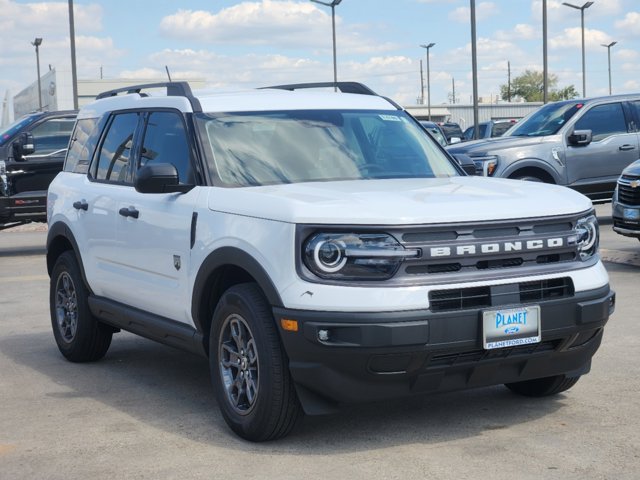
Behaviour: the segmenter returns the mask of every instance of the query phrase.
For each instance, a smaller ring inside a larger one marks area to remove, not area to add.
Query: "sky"
[[[74,0],[78,79],[119,78],[166,80],[165,65],[173,78],[205,80],[212,88],[241,89],[284,83],[332,81],[333,75],[331,8],[306,0],[182,0]],[[420,65],[421,60],[426,91],[426,50],[419,45],[436,43],[430,50],[431,105],[448,102],[455,84],[457,103],[472,102],[470,0],[344,0],[335,8],[336,20],[338,79],[363,82],[375,91],[405,105],[417,104],[421,98]],[[0,0],[0,99],[8,89],[12,96],[36,80],[36,58],[32,40],[41,36],[40,63],[43,72],[51,66],[57,70],[70,70],[68,1]],[[495,97],[507,81],[510,62],[512,79],[528,69],[542,71],[542,0],[476,0],[479,96]],[[608,95],[607,43],[618,42],[611,50],[613,93],[640,92],[640,0],[597,0],[585,12],[586,70],[586,96]],[[548,0],[548,71],[558,76],[558,87],[573,85],[582,93],[580,12],[563,5],[559,0]],[[578,6],[585,0],[571,0]]]

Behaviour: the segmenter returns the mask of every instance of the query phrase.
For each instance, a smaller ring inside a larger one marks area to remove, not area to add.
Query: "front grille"
[[[562,340],[554,340],[533,344],[498,349],[484,350],[476,350],[438,355],[433,355],[428,362],[427,368],[438,367],[448,367],[497,359],[501,359],[523,355],[530,355],[538,353],[548,352],[556,350],[560,344]]]
[[[430,310],[434,312],[441,312],[483,308],[494,307],[515,302],[527,303],[573,297],[574,293],[573,281],[570,277],[560,278],[518,283],[496,287],[492,293],[492,286],[461,288],[457,289],[435,290],[429,293]]]
[[[628,230],[631,230],[640,232],[640,225],[636,224],[626,223],[618,220],[614,220],[614,227],[620,228]]]
[[[624,175],[618,180],[618,198],[621,203],[628,205],[639,206],[640,204],[640,185],[633,188],[630,183],[640,181],[640,177],[636,176]]]
[[[520,302],[530,302],[570,297],[574,295],[573,283],[571,278],[559,278],[537,281],[520,283]]]

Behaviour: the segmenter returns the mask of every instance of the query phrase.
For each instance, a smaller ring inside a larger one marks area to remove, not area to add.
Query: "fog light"
[[[328,341],[330,337],[329,332],[328,330],[322,329],[318,331],[318,339],[321,341]]]

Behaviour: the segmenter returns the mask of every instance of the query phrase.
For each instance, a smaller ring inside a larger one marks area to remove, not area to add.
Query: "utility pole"
[[[507,94],[507,100],[510,104],[511,100],[511,72],[510,61],[508,61],[508,82],[507,87],[508,85]]]
[[[456,97],[455,84],[455,80],[453,76],[452,79],[452,104],[456,104]]]
[[[547,44],[547,0],[543,0],[542,5],[543,11],[542,19],[543,17],[543,104],[548,104],[548,67]]]
[[[479,118],[478,95],[477,63],[476,27],[476,9],[475,0],[470,0],[471,26],[472,61],[473,94],[473,107],[474,129],[474,133],[473,138],[476,139],[479,137]]]
[[[425,102],[424,82],[423,69],[423,63],[421,59],[420,61],[420,71],[421,91],[421,104],[424,104]]]

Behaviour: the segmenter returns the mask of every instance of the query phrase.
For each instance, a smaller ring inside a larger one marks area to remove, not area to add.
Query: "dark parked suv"
[[[26,115],[4,129],[0,130],[0,230],[32,221],[46,222],[46,196],[48,187],[53,179],[62,169],[64,159],[77,113],[72,111],[58,111],[56,112],[39,112]]]

